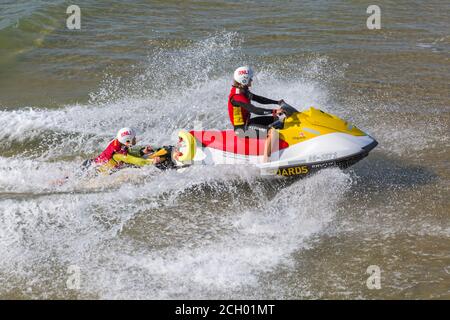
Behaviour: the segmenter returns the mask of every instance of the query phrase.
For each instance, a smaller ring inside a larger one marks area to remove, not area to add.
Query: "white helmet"
[[[132,142],[136,135],[135,131],[131,128],[126,127],[119,130],[117,135],[117,139],[120,143],[125,144],[127,141]]]
[[[250,67],[246,66],[245,66],[237,68],[234,72],[234,80],[239,83],[243,85],[248,85],[249,83],[252,79],[253,75],[253,71]]]

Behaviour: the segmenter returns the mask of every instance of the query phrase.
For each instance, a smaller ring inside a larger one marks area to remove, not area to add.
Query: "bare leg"
[[[272,128],[270,129],[269,130],[268,135],[265,144],[264,153],[264,157],[263,162],[265,163],[269,162],[269,158],[270,158],[274,149],[278,151],[279,137],[278,132],[276,129]]]
[[[265,143],[264,151],[264,155],[263,162],[265,163],[269,162],[269,158],[271,155],[271,147],[272,143],[273,129],[271,128],[268,132],[268,134]]]

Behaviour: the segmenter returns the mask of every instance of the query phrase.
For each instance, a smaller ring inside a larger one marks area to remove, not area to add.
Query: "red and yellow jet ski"
[[[336,116],[312,107],[305,111],[301,112],[286,104],[282,108],[285,114],[283,118],[278,120],[271,125],[278,133],[278,142],[273,146],[272,153],[268,162],[264,163],[263,158],[265,139],[238,137],[233,130],[217,130],[183,131],[179,132],[179,145],[173,150],[178,153],[172,157],[176,167],[201,164],[204,165],[253,165],[261,169],[262,174],[289,176],[303,176],[322,168],[333,166],[344,168],[354,164],[368,155],[378,144],[376,140],[350,123]]]

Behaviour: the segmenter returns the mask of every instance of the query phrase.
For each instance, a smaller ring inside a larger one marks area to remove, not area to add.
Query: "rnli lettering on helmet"
[[[121,137],[122,137],[126,136],[131,135],[131,132],[127,131],[125,131],[121,133]]]
[[[248,74],[248,71],[246,70],[241,70],[237,73],[240,75]]]
[[[306,166],[298,166],[300,167],[295,167],[283,169],[278,169],[277,174],[278,175],[286,176],[299,175],[303,175],[308,173],[309,171],[308,167]]]

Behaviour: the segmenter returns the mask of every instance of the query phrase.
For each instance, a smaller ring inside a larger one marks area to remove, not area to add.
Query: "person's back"
[[[250,100],[248,96],[248,92],[241,88],[233,84],[228,99],[228,111],[231,123],[232,123],[233,127],[242,126],[246,124],[250,118],[250,112],[246,109],[241,107],[239,103],[250,104]]]
[[[120,143],[118,139],[117,138],[113,140],[112,140],[101,154],[97,157],[92,160],[97,164],[102,164],[106,163],[113,158],[114,153],[127,154],[128,152],[128,147],[125,145]]]

